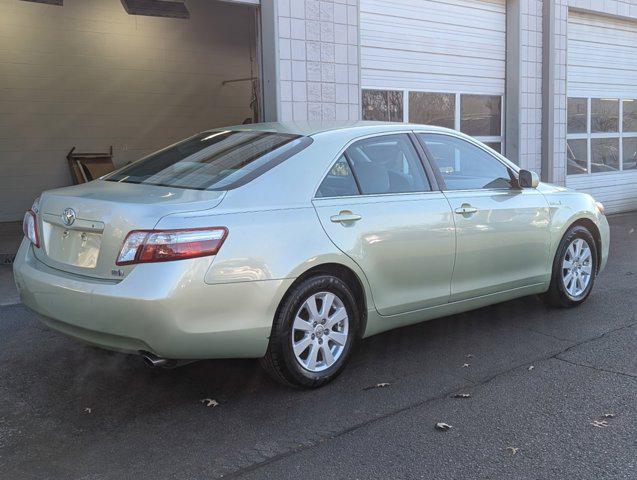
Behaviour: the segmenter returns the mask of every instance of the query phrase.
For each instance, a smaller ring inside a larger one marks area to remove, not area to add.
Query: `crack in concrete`
[[[595,341],[617,332],[637,325],[636,322],[607,331],[600,335],[577,342],[561,350],[550,354],[517,364],[510,368],[475,381],[465,377],[469,384],[445,390],[440,394],[406,406],[391,410],[382,414],[376,415],[369,419],[332,434],[304,444],[300,446],[273,456],[262,461],[221,476],[225,478],[235,479],[250,473],[324,443],[333,440],[377,422],[425,405],[431,402],[448,397],[452,394],[468,388],[475,388],[483,386],[498,378],[514,371],[524,366],[553,359],[568,362],[559,356],[575,348]],[[562,338],[561,341],[569,341]]]
[[[628,373],[610,369],[606,369],[601,367],[596,366],[587,364],[583,364],[566,359],[559,356],[554,357],[558,360],[572,365],[607,373],[615,374],[623,376],[628,376],[626,377],[637,379],[637,375],[635,375]]]
[[[537,330],[527,327],[518,326],[514,325],[510,325],[510,327],[521,330],[527,331],[552,338],[559,341],[566,342],[572,342],[576,339],[568,338],[564,338],[548,333]]]

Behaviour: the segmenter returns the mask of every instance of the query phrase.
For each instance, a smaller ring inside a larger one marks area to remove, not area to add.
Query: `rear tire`
[[[350,357],[353,346],[359,337],[360,313],[354,296],[348,285],[339,278],[329,275],[317,275],[302,281],[291,290],[282,301],[274,321],[267,352],[260,365],[276,380],[284,385],[306,388],[317,388],[326,384],[338,376],[343,370]]]
[[[549,289],[544,295],[545,301],[551,306],[561,308],[574,307],[584,302],[589,296],[595,281],[598,265],[598,253],[594,239],[589,230],[582,226],[576,225],[568,230],[562,239],[556,253],[553,264],[551,282]]]

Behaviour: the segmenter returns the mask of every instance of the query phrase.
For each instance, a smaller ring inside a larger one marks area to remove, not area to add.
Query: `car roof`
[[[426,125],[390,122],[362,121],[337,122],[331,121],[316,121],[314,122],[273,122],[231,126],[212,129],[211,131],[229,130],[236,131],[262,131],[283,133],[307,136],[311,136],[326,132],[350,130],[360,133],[363,131],[368,133],[412,130],[449,132],[455,131],[445,128]]]

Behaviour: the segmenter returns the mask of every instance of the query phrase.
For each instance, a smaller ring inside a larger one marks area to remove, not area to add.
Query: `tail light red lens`
[[[174,230],[142,230],[132,231],[127,235],[117,260],[117,265],[126,265],[142,263],[163,262],[215,255],[227,237],[228,231],[225,227],[214,227],[209,228]]]
[[[29,239],[34,246],[38,248],[40,247],[39,235],[37,223],[37,219],[36,215],[32,210],[28,210],[25,214],[23,221],[23,230],[25,237]]]

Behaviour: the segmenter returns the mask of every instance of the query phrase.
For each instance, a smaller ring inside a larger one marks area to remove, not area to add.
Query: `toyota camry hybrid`
[[[284,384],[318,388],[340,374],[360,339],[383,331],[532,294],[541,294],[551,306],[572,307],[585,301],[609,256],[609,229],[602,205],[586,194],[539,182],[537,174],[520,168],[480,142],[453,130],[417,125],[360,122],[340,125],[276,124],[248,125],[205,131],[89,183],[44,192],[24,216],[24,238],[13,267],[22,302],[40,314],[49,327],[103,348],[138,354],[156,366],[210,358],[258,358],[269,373]]]

